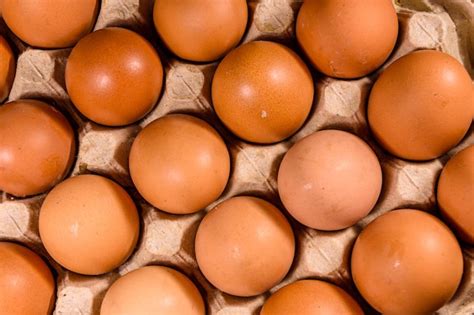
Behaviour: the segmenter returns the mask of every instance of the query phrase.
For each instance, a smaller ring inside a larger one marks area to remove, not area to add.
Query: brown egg
[[[248,15],[247,4],[245,0],[179,0],[156,0],[153,13],[155,27],[164,44],[175,54],[181,58],[199,62],[213,61],[221,57],[238,44],[245,32]]]
[[[241,196],[228,199],[217,206],[206,215],[199,226],[196,236],[195,245],[196,258],[200,269],[209,282],[223,292],[238,296],[252,296],[261,294],[280,282],[288,272],[293,260],[295,248],[295,242],[292,229],[285,217],[277,208],[270,203],[258,198],[245,196]]]
[[[99,0],[83,0],[79,1],[63,0],[23,0],[19,1],[11,0],[3,0],[3,18],[10,29],[22,40],[30,45],[43,48],[61,48],[73,46],[79,39],[91,31],[95,22],[99,7]]]
[[[54,188],[47,196],[41,208],[39,218],[39,232],[44,245],[49,254],[60,264],[64,267],[75,272],[88,275],[96,275],[108,272],[122,264],[129,256],[133,250],[137,241],[139,229],[139,220],[137,210],[133,201],[123,188],[109,179],[95,175],[79,175],[66,180]]]
[[[147,266],[133,271],[118,279],[108,290],[102,303],[100,314],[105,315],[155,314],[166,315],[205,315],[205,308],[203,300],[196,286],[183,274],[170,268],[159,266]]]
[[[16,69],[16,63],[14,55],[8,43],[2,35],[0,35],[0,102],[2,102],[7,98],[13,83],[14,78]]]
[[[314,90],[311,74],[306,66],[296,53],[281,44],[264,41],[257,41],[248,43],[237,48],[228,54],[219,65],[215,73],[212,83],[212,98],[215,111],[223,123],[236,135],[245,140],[258,143],[271,143],[280,141],[292,135],[302,126],[308,115],[312,105]]]
[[[278,178],[278,188],[281,200],[291,215],[301,223],[312,228],[323,230],[338,230],[351,226],[368,214],[374,206],[380,193],[382,184],[382,174],[380,165],[376,155],[363,140],[347,132],[336,130],[323,130],[312,134],[297,142],[285,155],[279,169]]]
[[[23,99],[0,106],[0,190],[16,196],[23,196],[32,195],[44,192],[62,180],[70,168],[74,158],[75,150],[75,139],[73,130],[65,117],[51,106],[40,101]]]
[[[472,121],[473,113],[472,101],[474,96],[470,76],[461,64],[457,60],[445,53],[429,50],[424,50],[411,53],[399,59],[389,66],[379,77],[371,90],[368,106],[368,121],[373,132],[378,141],[387,151],[401,158],[412,160],[426,160],[435,158],[440,156],[456,145],[466,133]]]
[[[52,274],[49,268],[46,264],[37,254],[23,246],[8,242],[0,242],[0,313],[7,315],[24,315],[22,314],[46,315],[50,314],[54,306],[55,294],[55,282]]]
[[[460,283],[463,271],[463,259],[460,247],[454,235],[439,219],[425,212],[417,210],[404,209],[389,212],[381,216],[367,226],[361,233],[357,239],[353,249],[351,266],[353,279],[360,293],[375,309],[384,314],[390,315],[409,314],[431,314],[451,299]]]
[[[150,111],[158,100],[162,86],[163,70],[159,56],[149,42],[136,33],[126,29],[113,27],[99,30],[86,36],[75,46],[70,55],[67,63],[65,77],[68,92],[73,103],[83,115],[97,123],[110,126],[118,126],[130,124],[140,119]]]
[[[152,122],[141,131],[132,145],[129,162],[131,177],[138,191],[149,203],[163,211],[176,214],[184,214],[196,212],[204,208],[217,199],[223,191],[228,181],[230,169],[230,159],[228,150],[222,138],[211,126],[204,121],[189,115],[176,114],[163,117]]]
[[[454,229],[462,240],[474,245],[474,145],[471,145],[458,153],[448,161],[441,174],[438,184],[437,194],[438,204],[442,215],[450,226]]]
[[[314,280],[301,280],[290,284],[278,290],[266,301],[261,310],[260,315],[287,315],[291,314],[306,315],[363,315],[364,313],[356,301],[347,293],[342,289],[337,286],[324,281]]]
[[[389,56],[395,45],[398,34],[398,22],[396,12],[391,0],[366,0],[362,1],[344,0],[319,0],[317,1],[304,1],[297,18],[296,27],[296,34],[298,42],[316,69],[327,75],[339,78],[355,78],[367,75],[382,65]]]

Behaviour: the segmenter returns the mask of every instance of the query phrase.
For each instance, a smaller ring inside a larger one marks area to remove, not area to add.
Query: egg
[[[455,237],[446,225],[435,217],[423,211],[408,209],[389,211],[372,222],[361,232],[356,241],[352,253],[351,267],[353,279],[360,293],[377,311],[387,315],[404,314],[431,314],[449,301],[456,291],[461,279],[463,271],[463,258],[461,249]]]
[[[457,60],[445,53],[431,50],[421,50],[409,54],[397,60],[386,69],[377,80],[371,91],[368,104],[368,121],[373,134],[381,145],[392,154],[403,159],[414,160],[426,160],[433,159],[442,155],[459,143],[469,129],[473,115],[472,101],[474,96],[470,76],[463,66]]]
[[[292,229],[285,217],[275,206],[265,200],[248,196],[239,196],[227,200],[221,203],[208,213],[201,222],[198,228],[195,240],[195,250],[198,266],[208,281],[220,290],[229,294],[245,297],[261,294],[277,284],[282,280],[289,270],[293,260],[295,249],[295,242]]]
[[[46,249],[53,259],[65,268],[77,273],[88,275],[98,275],[111,271],[123,263],[129,256],[133,250],[137,241],[139,230],[139,219],[136,207],[133,201],[124,189],[114,182],[104,177],[96,175],[79,175],[68,179],[55,187],[47,196],[42,205],[39,216],[39,231],[41,239]]]
[[[455,229],[460,238],[470,244],[474,245],[474,151],[474,145],[471,145],[458,153],[448,161],[442,172],[438,182],[437,197],[439,207],[442,215],[450,226]]]
[[[283,287],[270,296],[261,309],[260,315],[287,315],[291,314],[306,315],[363,315],[364,313],[356,301],[347,293],[342,289],[337,286],[324,281],[314,280],[300,280]]]
[[[212,83],[212,99],[215,111],[220,119],[230,131],[244,140],[257,143],[271,143],[280,141],[292,135],[303,125],[311,109],[314,92],[313,80],[309,70],[299,56],[290,49],[280,44],[266,41],[257,41],[245,44],[230,52],[219,65],[215,73]]]
[[[159,56],[151,44],[141,36],[134,32],[126,29],[113,27],[99,30],[88,35],[79,41],[72,51],[67,62],[65,76],[66,84],[69,95],[76,108],[85,116],[96,123],[109,126],[120,126],[130,124],[140,119],[152,109],[158,100],[162,86],[163,76],[163,70]]]
[[[220,196],[228,181],[230,170],[230,158],[226,145],[220,135],[209,124],[202,120],[189,115],[175,114],[165,116],[154,121],[144,128],[133,142],[129,158],[130,174],[137,189],[146,200],[158,209],[175,214],[186,214],[198,211],[206,207]]]
[[[185,275],[171,268],[160,266],[146,266],[133,271],[121,277],[116,281],[112,285],[108,290],[102,303],[100,313],[102,315],[156,314],[169,315],[179,314],[194,315],[205,315],[205,308],[203,300],[197,288]]]
[[[381,167],[376,155],[364,141],[348,132],[336,130],[322,130],[314,133],[298,141],[285,155],[281,163],[278,174],[278,190],[282,201],[285,207],[293,217],[301,223],[309,227],[321,230],[338,230],[351,226],[368,214],[374,206],[380,194],[382,183],[382,176]]]
[[[248,14],[247,4],[245,0],[182,0],[178,1],[172,0],[156,0],[154,5],[153,16],[155,27],[161,39],[168,48],[180,58],[200,62],[209,62],[220,58],[239,43],[246,29]]]
[[[6,242],[0,242],[0,290],[1,294],[0,303],[0,313],[5,314],[18,315],[22,314],[49,315],[53,309],[55,300],[55,281],[51,272],[47,265],[37,254],[23,246],[14,243]]]
[[[329,76],[348,79],[365,76],[380,67],[390,55],[396,43],[398,34],[398,22],[396,12],[391,0],[366,0],[362,1],[344,0],[314,0],[312,1],[304,1],[297,16],[296,29],[296,35],[298,42],[310,61],[317,70]]]
[[[11,0],[3,0],[3,4],[2,11],[4,20],[13,33],[29,45],[42,48],[63,48],[73,46],[82,37],[91,31],[95,23],[99,8],[100,1],[96,0],[83,0],[79,1],[61,0],[23,0],[19,1]]]
[[[14,55],[12,50],[10,46],[3,36],[0,34],[0,102],[2,102],[7,98],[13,83],[14,78],[16,69],[16,63]]]
[[[61,113],[48,104],[36,100],[22,99],[0,106],[0,190],[19,197],[37,194],[44,192],[62,180],[69,170],[74,159],[75,151],[75,136],[73,130],[68,121]]]

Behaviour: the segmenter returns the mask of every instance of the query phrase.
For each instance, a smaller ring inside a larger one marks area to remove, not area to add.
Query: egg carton
[[[18,57],[16,75],[9,99],[34,98],[49,102],[67,114],[76,130],[79,146],[77,157],[70,176],[87,173],[100,174],[113,179],[125,187],[134,199],[139,209],[141,222],[140,239],[131,257],[116,270],[101,276],[84,276],[66,270],[57,264],[45,251],[38,233],[38,213],[46,194],[20,199],[0,193],[0,239],[22,243],[33,249],[49,262],[56,276],[57,296],[54,315],[99,314],[100,306],[107,289],[118,277],[143,266],[153,264],[171,266],[189,276],[199,288],[207,304],[207,313],[211,315],[246,315],[257,314],[266,298],[277,289],[298,279],[309,278],[323,279],[339,285],[357,299],[367,314],[378,314],[360,296],[351,279],[349,265],[352,246],[359,232],[370,222],[382,214],[393,209],[407,207],[420,209],[437,214],[435,188],[440,171],[450,156],[474,142],[473,126],[458,146],[440,158],[425,162],[410,162],[393,157],[380,148],[369,133],[365,112],[369,90],[380,71],[363,78],[348,81],[324,77],[314,71],[316,93],[311,113],[301,130],[289,139],[273,145],[255,145],[241,141],[226,130],[213,112],[210,89],[212,77],[218,63],[196,64],[177,59],[163,47],[154,30],[152,18],[153,0],[103,0],[94,30],[110,26],[121,26],[134,30],[146,37],[159,52],[165,71],[165,83],[159,103],[144,119],[130,126],[115,128],[100,126],[87,120],[75,109],[66,92],[64,76],[65,65],[71,49],[43,50],[28,47],[14,36],[1,20],[0,31],[8,36]],[[342,231],[330,232],[319,231],[304,227],[286,213],[278,197],[276,177],[278,168],[284,154],[296,141],[318,130],[331,128],[349,131],[367,141],[377,154],[383,168],[383,189],[377,204],[370,214],[355,225]],[[140,130],[152,121],[169,113],[188,113],[206,120],[219,131],[225,140],[231,153],[232,169],[230,180],[223,195],[203,211],[188,215],[172,215],[154,208],[142,199],[134,188],[128,172],[128,157],[132,141]],[[290,271],[283,281],[268,292],[252,298],[240,298],[220,292],[209,283],[198,269],[194,252],[194,239],[197,228],[205,213],[218,203],[232,196],[243,194],[259,196],[277,205],[289,219],[296,237],[296,255]],[[385,67],[398,58],[416,49],[437,49],[448,53],[460,61],[473,77],[474,49],[474,8],[471,0],[396,0],[395,4],[400,21],[399,40]],[[249,0],[250,14],[244,42],[261,39],[277,41],[289,46],[302,55],[295,41],[295,18],[302,1],[286,0]],[[460,287],[451,302],[436,313],[444,315],[474,315],[474,248],[463,244],[464,274]]]

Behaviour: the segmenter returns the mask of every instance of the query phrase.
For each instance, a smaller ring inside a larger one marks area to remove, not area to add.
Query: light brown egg
[[[337,286],[324,281],[314,280],[300,280],[283,287],[270,296],[261,309],[260,315],[287,315],[291,314],[306,315],[363,315],[364,313],[356,301],[347,293],[342,289]]]
[[[2,102],[7,98],[13,83],[14,78],[16,69],[16,64],[15,57],[12,50],[10,46],[3,36],[0,34],[0,102]]]
[[[0,190],[16,196],[27,196],[44,192],[62,180],[68,171],[74,159],[75,149],[75,139],[73,130],[65,117],[51,106],[40,101],[23,99],[0,106]]]
[[[319,0],[317,1],[304,1],[297,18],[296,27],[296,34],[298,42],[316,69],[329,76],[340,78],[355,78],[367,75],[382,65],[389,56],[395,45],[398,34],[398,22],[396,12],[391,0],[366,0],[362,1],[344,0]]]
[[[99,8],[99,0],[82,0],[78,1],[64,0],[3,0],[3,18],[10,29],[22,40],[30,45],[43,48],[61,48],[73,46],[79,39],[91,31],[94,25]]]
[[[412,160],[429,160],[440,156],[456,145],[463,137],[469,128],[474,113],[472,105],[474,96],[470,76],[461,64],[455,59],[447,54],[431,50],[423,50],[411,53],[399,59],[389,66],[378,78],[371,91],[368,104],[368,120],[372,131],[379,142],[387,151],[401,158]]]
[[[458,153],[448,161],[442,172],[438,182],[437,197],[439,207],[442,215],[450,226],[454,229],[462,240],[474,245],[474,145],[471,145]]]
[[[172,0],[156,0],[154,7],[153,15],[155,27],[164,44],[175,54],[181,58],[199,62],[213,61],[221,57],[238,44],[245,32],[248,15],[248,8],[245,0],[182,0],[178,1]]]
[[[228,181],[230,169],[230,158],[226,145],[220,135],[208,124],[204,121],[189,115],[176,114],[165,116],[154,121],[144,128],[139,134],[132,145],[129,162],[131,177],[140,194],[150,203],[159,209],[170,213],[179,214],[191,213],[201,210],[217,199],[223,191]]]
[[[23,314],[46,315],[50,314],[54,306],[55,294],[55,282],[52,273],[47,265],[37,254],[23,246],[8,242],[0,242],[0,313],[7,315],[21,315]]]
[[[105,315],[157,314],[164,315],[205,315],[205,308],[203,300],[196,286],[183,274],[173,269],[160,266],[147,266],[133,271],[118,279],[108,290],[102,303],[100,314]]]
[[[446,225],[434,216],[418,210],[403,209],[389,212],[381,216],[367,226],[361,233],[357,239],[353,249],[351,266],[353,279],[360,293],[375,309],[384,314],[390,315],[409,314],[431,314],[449,301],[454,294],[460,282],[463,271],[463,259],[460,247],[455,237]]]
[[[259,198],[244,196],[230,198],[218,205],[205,216],[198,229],[195,241],[195,249],[197,261],[200,269],[209,282],[223,292],[238,296],[252,296],[261,294],[280,282],[288,272],[293,260],[295,248],[295,242],[292,229],[285,217],[277,208],[270,203]]]
[[[301,223],[312,228],[323,230],[336,230],[350,227],[368,214],[374,206],[380,193],[382,184],[382,174],[380,165],[376,155],[363,140],[347,132],[336,130],[323,130],[312,134],[297,142],[285,155],[280,166],[278,177],[278,188],[281,200],[291,215]]]
[[[47,196],[41,208],[39,218],[39,232],[44,245],[49,254],[60,264],[67,269],[79,273],[89,275],[99,275],[113,270],[125,261],[133,250],[137,241],[139,230],[139,220],[137,210],[133,201],[123,188],[109,179],[95,175],[79,175],[66,180],[54,188]]]
[[[151,44],[141,36],[136,33],[126,29],[113,27],[99,30],[84,37],[73,49],[68,60],[65,74],[67,89],[72,101],[79,111],[88,118],[97,123],[110,126],[118,126],[130,124],[140,119],[151,110],[159,98],[163,79],[163,70],[159,56]]]
[[[215,73],[212,84],[212,97],[214,108],[221,121],[237,136],[247,141],[259,143],[271,143],[280,141],[292,135],[303,125],[311,109],[314,91],[313,81],[310,72],[298,55],[288,48],[280,44],[266,41],[258,41],[248,43],[237,48],[228,54],[219,65]]]

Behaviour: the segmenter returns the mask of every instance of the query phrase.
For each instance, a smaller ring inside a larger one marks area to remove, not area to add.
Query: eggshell
[[[269,143],[281,141],[296,132],[303,124],[311,109],[314,92],[312,77],[304,62],[290,49],[280,44],[266,41],[257,41],[248,43],[237,48],[228,54],[219,65],[215,73],[212,84],[212,98],[215,111],[223,123],[236,135],[245,140],[258,143]]]
[[[39,101],[23,99],[0,106],[0,190],[16,196],[23,196],[32,195],[44,192],[62,180],[70,168],[74,158],[75,150],[75,140],[74,133],[67,119],[59,112],[47,104]]]
[[[159,266],[147,266],[133,271],[118,279],[108,290],[102,303],[100,314],[105,315],[155,314],[166,315],[205,315],[205,309],[203,300],[196,286],[183,274],[170,268]]]
[[[97,123],[110,126],[118,126],[130,124],[140,119],[151,110],[159,98],[163,79],[163,70],[160,59],[153,47],[148,41],[136,33],[126,29],[113,27],[99,30],[86,36],[75,46],[70,55],[67,63],[65,77],[68,92],[72,101],[76,107],[83,115]]]
[[[455,237],[446,225],[434,216],[418,210],[403,209],[389,212],[381,216],[367,226],[361,233],[357,239],[353,249],[351,265],[353,279],[362,296],[378,311],[386,315],[405,314],[431,314],[449,301],[454,294],[460,282],[463,271],[463,259],[460,247]]]
[[[462,240],[474,245],[474,145],[471,145],[458,153],[448,161],[441,174],[438,184],[437,194],[438,204],[442,215],[447,222],[457,233]]]
[[[96,275],[108,272],[122,264],[129,256],[133,250],[137,241],[139,229],[139,220],[137,210],[133,201],[123,188],[109,179],[95,175],[79,175],[66,180],[54,188],[47,196],[41,208],[39,218],[39,232],[44,245],[49,254],[60,264],[64,267],[75,272],[88,275]]]
[[[287,315],[291,314],[306,315],[363,315],[364,313],[356,301],[347,293],[342,289],[337,286],[324,281],[314,280],[300,280],[283,287],[277,291],[266,301],[261,310],[260,315]]]
[[[14,78],[16,69],[16,63],[15,58],[10,46],[3,36],[0,34],[0,102],[2,102],[7,98],[13,83]]]
[[[202,62],[212,61],[221,57],[238,44],[245,32],[248,16],[247,4],[245,0],[182,0],[178,1],[172,0],[156,0],[154,6],[153,15],[155,27],[164,44],[175,54],[179,57],[193,61]]]
[[[278,188],[281,200],[291,215],[301,223],[312,228],[323,230],[337,230],[351,226],[368,214],[374,206],[380,193],[382,184],[382,174],[380,165],[376,155],[363,140],[347,132],[336,130],[323,130],[312,134],[297,142],[285,155],[280,166],[278,176]]]
[[[461,140],[468,130],[472,120],[473,114],[472,105],[474,96],[470,76],[464,68],[457,60],[445,53],[431,50],[421,50],[409,54],[399,59],[389,66],[378,78],[371,91],[368,104],[368,120],[373,133],[379,142],[387,151],[401,158],[412,160],[429,160],[440,156],[455,146]]]
[[[398,22],[396,12],[391,0],[366,0],[362,1],[344,0],[313,0],[304,2],[298,14],[296,25],[296,34],[298,42],[316,69],[327,75],[339,78],[355,78],[367,75],[382,65],[389,56],[395,45],[398,34]]]
[[[223,191],[229,178],[230,166],[230,159],[228,150],[222,138],[211,126],[204,121],[189,115],[175,114],[165,116],[152,122],[141,131],[132,145],[129,162],[132,180],[140,193],[146,200],[159,209],[170,213],[179,214],[193,213],[204,208],[217,199]]]
[[[78,1],[64,0],[3,0],[3,17],[7,25],[18,37],[29,45],[44,48],[61,48],[73,46],[79,39],[91,31],[94,25],[99,8],[99,0],[82,0]]]
[[[293,260],[295,248],[295,242],[292,229],[285,217],[277,208],[268,202],[258,198],[245,196],[241,196],[228,199],[217,206],[206,215],[200,224],[196,235],[195,244],[196,258],[200,269],[209,282],[223,292],[238,296],[252,296],[261,294],[280,282],[288,272]]]
[[[51,272],[47,265],[37,254],[23,246],[8,242],[0,242],[0,313],[7,315],[25,315],[29,314],[34,315],[45,315],[50,314],[54,306],[55,294],[55,281]]]

